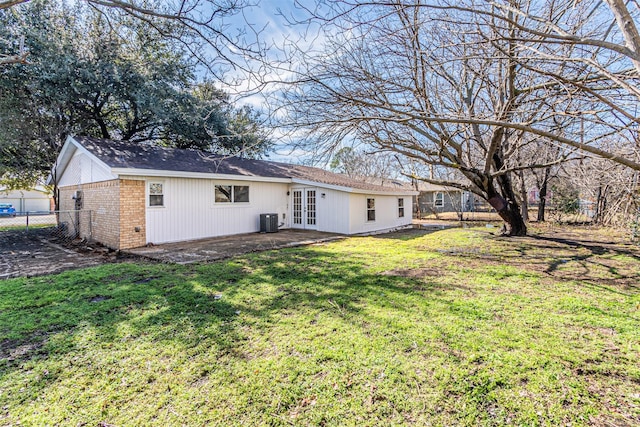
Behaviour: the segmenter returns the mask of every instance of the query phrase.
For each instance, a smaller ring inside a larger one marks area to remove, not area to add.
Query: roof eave
[[[54,164],[51,169],[49,174],[45,182],[47,185],[51,185],[55,183],[54,176],[54,170],[57,177],[61,176],[66,168],[75,151],[78,147],[78,145],[72,137],[68,136],[59,153]]]
[[[147,169],[131,168],[111,168],[111,173],[121,178],[147,177],[168,178],[214,179],[221,180],[248,181],[266,182],[292,184],[305,185],[357,194],[396,195],[404,195],[411,196],[416,195],[419,193],[414,191],[387,189],[381,190],[361,189],[350,187],[328,184],[315,181],[292,178],[264,177],[260,176],[248,175],[216,174],[212,173],[177,171]]]
[[[119,177],[148,177],[183,178],[206,179],[245,181],[271,182],[278,183],[292,183],[290,178],[265,177],[249,175],[218,174],[214,173],[163,170],[130,168],[111,168],[111,172]]]
[[[350,193],[361,194],[384,195],[404,195],[411,196],[420,194],[416,191],[412,190],[395,189],[387,188],[379,190],[369,189],[362,189],[354,187],[343,186],[332,184],[328,184],[315,181],[293,178],[292,181],[295,184],[313,186],[321,188],[330,189]]]

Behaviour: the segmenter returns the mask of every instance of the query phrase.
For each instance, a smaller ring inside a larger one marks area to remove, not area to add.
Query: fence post
[[[26,214],[26,232],[30,231],[29,230],[29,211],[27,211]]]

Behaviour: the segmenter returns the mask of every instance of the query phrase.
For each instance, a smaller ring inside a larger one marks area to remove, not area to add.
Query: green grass
[[[22,230],[27,231],[30,229],[37,229],[52,228],[56,226],[53,224],[37,224],[29,225],[27,228],[26,224],[17,224],[15,225],[10,225],[0,226],[0,232],[5,231],[11,231]]]
[[[640,425],[640,256],[627,246],[605,249],[536,238],[501,239],[483,229],[456,229],[424,235],[414,233],[350,239],[321,245],[253,254],[218,263],[184,266],[149,264],[114,264],[42,277],[0,281],[0,425],[181,425],[354,425],[525,425],[529,426]]]

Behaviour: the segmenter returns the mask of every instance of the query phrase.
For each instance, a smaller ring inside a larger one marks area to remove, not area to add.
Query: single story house
[[[11,204],[17,213],[34,212],[48,212],[53,210],[53,196],[51,191],[43,186],[37,185],[36,187],[30,188],[10,190],[5,188],[0,188],[0,203],[6,203]]]
[[[459,214],[466,212],[487,211],[491,210],[490,205],[478,196],[468,191],[465,191],[455,187],[433,184],[424,182],[420,182],[417,186],[419,193],[414,201],[415,214],[420,216],[450,212],[455,212]]]
[[[539,189],[530,189],[527,194],[527,201],[529,206],[538,206],[540,203],[540,193]],[[546,198],[546,202],[547,206],[551,206],[553,203],[553,191],[549,188],[547,192]]]
[[[60,210],[91,210],[89,223],[74,224],[80,236],[90,238],[114,249],[123,249],[156,244],[260,231],[261,214],[277,214],[277,228],[311,229],[348,235],[389,230],[412,224],[412,197],[418,193],[404,183],[386,181],[384,185],[356,180],[343,175],[312,167],[259,160],[225,157],[195,150],[176,149],[83,137],[69,137],[61,150],[50,179],[58,182]],[[87,218],[85,214],[75,218]]]

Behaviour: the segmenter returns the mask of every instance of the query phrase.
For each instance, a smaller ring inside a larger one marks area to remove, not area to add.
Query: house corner
[[[119,238],[119,249],[127,249],[144,246],[146,243],[146,222],[145,187],[145,181],[140,180],[120,179],[120,207]]]

